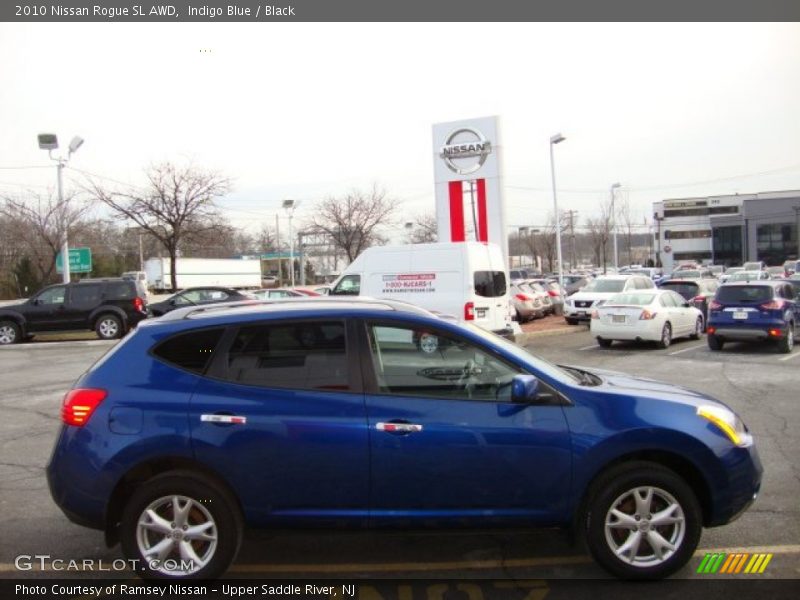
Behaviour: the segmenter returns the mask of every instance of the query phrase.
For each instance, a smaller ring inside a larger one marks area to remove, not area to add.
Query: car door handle
[[[405,434],[423,431],[423,427],[421,424],[417,424],[406,422],[379,422],[375,425],[377,430],[395,434]]]
[[[247,420],[245,416],[241,416],[228,414],[202,414],[200,418],[201,422],[207,422],[215,424],[246,424]]]

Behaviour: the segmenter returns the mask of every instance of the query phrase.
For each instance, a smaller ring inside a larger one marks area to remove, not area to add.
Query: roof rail
[[[378,299],[370,297],[360,296],[358,297],[311,297],[301,298],[297,297],[265,300],[246,300],[238,302],[221,303],[204,306],[180,308],[167,313],[159,318],[163,321],[170,321],[183,320],[196,315],[223,311],[231,309],[246,308],[251,308],[255,306],[271,306],[280,305],[317,304],[321,303],[379,305],[395,311],[401,310],[426,315],[433,314],[428,311],[411,303],[398,300]]]

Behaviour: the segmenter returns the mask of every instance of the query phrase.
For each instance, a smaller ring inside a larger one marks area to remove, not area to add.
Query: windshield
[[[590,282],[581,290],[587,292],[606,293],[614,293],[621,292],[624,288],[625,284],[625,280],[596,279]]]
[[[624,305],[643,306],[651,304],[654,300],[655,294],[637,293],[623,293],[611,297],[603,306],[618,305]]]

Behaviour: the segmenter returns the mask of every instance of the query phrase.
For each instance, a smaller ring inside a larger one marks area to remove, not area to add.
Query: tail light
[[[656,312],[652,312],[646,309],[643,309],[641,314],[639,318],[641,320],[651,320],[655,318],[657,314]]]
[[[61,416],[64,423],[71,426],[81,427],[86,424],[95,410],[99,405],[107,396],[107,391],[100,389],[72,389],[65,397],[62,405]]]
[[[779,310],[784,308],[784,300],[773,300],[771,301],[760,305],[761,310]]]
[[[133,305],[135,310],[141,312],[145,312],[144,303],[143,299],[139,297],[135,297],[133,300]]]
[[[706,332],[710,335],[715,333],[716,331],[716,327],[712,326],[708,326],[706,330]]]
[[[697,304],[698,303],[703,303],[706,299],[706,297],[702,295],[700,295],[693,297],[690,302]]]
[[[520,293],[515,295],[515,299],[522,301],[530,301],[533,299],[532,298],[524,294]]]
[[[714,300],[712,300],[709,305],[709,310],[713,311],[722,309],[722,305]]]
[[[599,313],[597,310],[593,310],[591,313],[591,319],[599,319]]]
[[[553,290],[548,290],[548,295],[551,297],[558,297],[559,295],[559,293]]]
[[[770,329],[769,331],[769,335],[773,337],[781,337],[783,332],[779,329]]]
[[[471,321],[475,319],[475,315],[474,304],[473,302],[466,302],[464,308],[464,317],[465,321]]]

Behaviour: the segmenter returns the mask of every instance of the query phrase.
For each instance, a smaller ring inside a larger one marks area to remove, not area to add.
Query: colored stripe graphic
[[[764,572],[767,565],[773,557],[773,553],[707,553],[704,556],[697,569],[696,573],[701,574],[759,574]]]
[[[464,211],[463,202],[463,186],[461,181],[450,181],[448,185],[449,189],[450,223],[450,233],[451,241],[456,242],[461,242],[465,241]]]
[[[486,183],[485,179],[476,179],[477,195],[478,228],[477,237],[477,241],[488,243],[488,217],[486,191]]]

